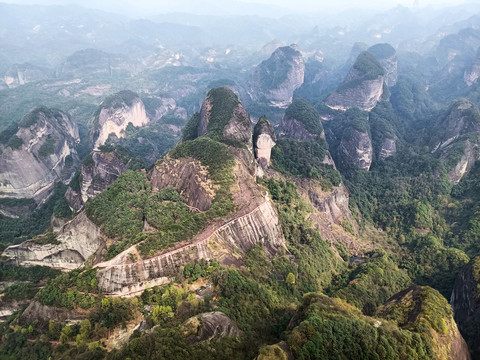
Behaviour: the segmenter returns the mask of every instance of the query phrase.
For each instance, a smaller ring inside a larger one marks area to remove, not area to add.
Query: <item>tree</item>
[[[288,287],[292,288],[295,285],[296,279],[294,274],[290,272],[287,276],[286,278],[286,282],[288,286]]]

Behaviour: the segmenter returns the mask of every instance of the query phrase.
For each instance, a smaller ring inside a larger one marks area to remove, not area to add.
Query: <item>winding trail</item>
[[[241,219],[249,216],[271,200],[268,195],[268,192],[265,192],[264,201],[245,214],[235,217],[217,228],[219,222],[211,224],[203,231],[192,239],[194,242],[187,242],[179,243],[180,246],[169,251],[163,252],[156,256],[146,259],[142,259],[128,265],[135,265],[161,257],[172,255],[183,250],[187,247],[192,247],[209,239],[214,233],[228,227],[232,223]],[[112,259],[94,265],[94,268],[106,268],[117,267],[119,268],[125,265],[122,261],[122,259],[134,250],[138,244],[135,244]]]

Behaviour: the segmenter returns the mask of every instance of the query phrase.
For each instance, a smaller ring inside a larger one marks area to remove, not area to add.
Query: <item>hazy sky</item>
[[[249,12],[249,7],[254,12],[258,9],[262,16],[269,13],[268,7],[276,7],[276,11],[272,11],[271,15],[279,14],[287,12],[312,12],[328,10],[343,10],[349,8],[373,8],[382,10],[393,7],[399,4],[411,7],[416,3],[416,7],[452,5],[463,3],[478,3],[480,0],[113,0],[0,0],[0,2],[23,4],[39,4],[43,5],[60,4],[64,5],[73,3],[86,7],[124,13],[132,15],[154,15],[155,13],[182,12],[204,13],[240,12]]]

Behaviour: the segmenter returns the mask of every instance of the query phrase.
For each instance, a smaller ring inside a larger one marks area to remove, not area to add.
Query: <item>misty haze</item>
[[[480,359],[480,2],[448,0],[351,1],[227,0],[178,1],[130,0],[6,0],[0,4],[0,359],[109,359],[162,359],[351,360],[416,359],[461,360]]]

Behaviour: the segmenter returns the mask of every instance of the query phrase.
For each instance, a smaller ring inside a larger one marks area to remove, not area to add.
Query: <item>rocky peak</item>
[[[47,72],[39,67],[32,65],[28,63],[22,64],[16,64],[10,67],[8,71],[5,73],[4,80],[6,84],[9,88],[13,88],[22,85],[33,82],[36,82],[44,80],[48,78]]]
[[[335,160],[339,166],[345,169],[352,167],[369,170],[373,159],[373,147],[369,132],[369,114],[356,108],[348,110],[332,123],[333,126],[329,126],[328,139],[332,146],[335,156]]]
[[[446,111],[439,118],[435,123],[432,132],[433,134],[429,142],[431,149],[441,158],[445,160],[449,170],[448,177],[450,181],[454,184],[458,183],[470,170],[473,166],[476,160],[480,160],[480,109],[464,98],[453,102]]]
[[[212,312],[204,313],[193,317],[187,320],[182,326],[187,343],[192,344],[204,341],[213,341],[228,337],[229,338],[235,338],[240,337],[243,333],[234,321],[222,312],[216,311]]]
[[[94,151],[84,160],[79,177],[76,181],[79,183],[71,184],[65,195],[65,196],[70,207],[76,211],[80,210],[87,200],[94,197],[103,191],[117,179],[119,175],[125,172],[128,169],[132,156],[128,150],[122,149],[123,157],[119,153],[118,148],[107,148],[101,147],[101,150]]]
[[[425,333],[433,339],[433,350],[437,359],[444,359],[467,360],[471,359],[467,344],[459,331],[453,316],[452,308],[439,292],[429,287],[413,286],[395,295],[383,306],[378,310],[378,314],[383,317],[397,322],[402,328],[409,329],[414,329],[419,328],[419,324],[423,324]]]
[[[385,82],[389,87],[393,87],[396,83],[398,74],[397,70],[398,66],[398,60],[395,49],[389,44],[384,43],[374,45],[366,50],[370,53],[376,58],[385,71]]]
[[[292,100],[294,91],[303,84],[305,75],[305,64],[304,59],[299,49],[296,45],[292,45],[278,48],[272,54],[270,58],[264,61],[256,67],[255,71],[250,81],[250,95],[254,101],[258,101],[265,102],[271,105],[284,108],[290,104]]]
[[[442,114],[435,124],[437,131],[431,138],[430,145],[434,151],[446,147],[462,135],[480,131],[480,110],[467,99],[460,99],[452,102],[446,112]]]
[[[238,144],[246,145],[248,149],[252,150],[252,124],[248,113],[234,92],[226,87],[211,89],[202,105],[198,121],[197,132],[197,136],[201,136],[206,135],[215,140],[223,141],[233,145]]]
[[[0,197],[5,198],[34,198],[38,203],[50,195],[56,181],[69,179],[74,171],[74,165],[79,163],[75,147],[80,140],[77,125],[71,121],[68,115],[59,110],[49,108],[42,106],[33,110],[22,118],[19,124],[16,133],[10,137],[0,156]]]
[[[383,86],[385,78],[385,71],[373,55],[364,50],[357,58],[355,63],[343,81],[334,92],[326,99],[325,104],[332,109],[344,111],[355,107],[364,110],[369,111],[374,108],[381,97],[383,93]]]
[[[275,144],[276,140],[276,136],[273,127],[266,117],[262,116],[257,123],[254,128],[253,137],[253,141],[255,152],[255,156],[259,165],[262,169],[266,169],[270,164],[271,150]]]
[[[480,76],[480,49],[479,47],[476,58],[472,61],[472,64],[468,67],[467,68],[464,73],[464,80],[467,85],[467,86],[471,87],[474,83],[476,83],[478,79]]]
[[[455,283],[450,302],[453,309],[455,319],[462,334],[469,345],[474,358],[478,358],[480,354],[480,298],[479,294],[480,272],[480,256],[476,255],[471,261],[458,275]]]
[[[104,100],[97,110],[94,116],[91,137],[94,144],[94,149],[97,149],[106,142],[112,132],[116,137],[120,138],[125,136],[125,130],[130,122],[134,126],[144,126],[149,122],[144,105],[138,95],[130,91],[125,90],[108,97]]]
[[[292,139],[311,141],[316,141],[320,138],[325,138],[323,127],[321,123],[320,116],[317,111],[307,100],[301,99],[295,99],[286,111],[281,124],[281,131],[280,136]]]

